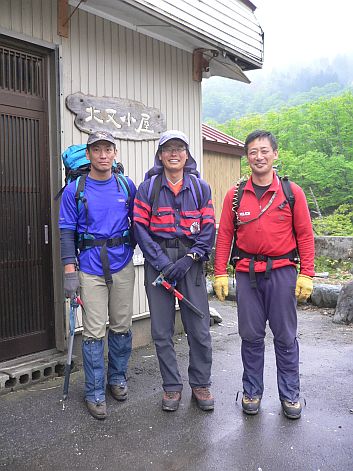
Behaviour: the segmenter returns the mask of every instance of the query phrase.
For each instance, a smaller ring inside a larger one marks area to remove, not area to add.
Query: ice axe
[[[152,282],[153,287],[154,286],[158,286],[159,285],[163,286],[166,290],[174,295],[179,301],[184,303],[191,311],[201,318],[204,318],[204,313],[203,313],[193,304],[187,299],[177,290],[175,288],[172,284],[167,281],[162,273]]]
[[[71,370],[72,354],[74,340],[75,322],[78,307],[83,305],[82,301],[79,296],[75,296],[77,297],[72,298],[70,302],[69,330],[70,335],[67,358],[65,368],[65,376],[63,390],[63,400],[66,400],[67,396],[68,396],[69,382]]]

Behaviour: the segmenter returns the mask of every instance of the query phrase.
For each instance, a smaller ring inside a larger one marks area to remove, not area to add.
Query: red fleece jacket
[[[297,184],[291,182],[292,191],[295,197],[295,202],[292,216],[292,210],[286,200],[279,178],[274,174],[273,182],[269,188],[258,201],[250,178],[246,183],[238,211],[239,220],[243,222],[256,218],[269,201],[274,193],[276,193],[273,203],[259,218],[254,221],[238,226],[237,233],[237,245],[240,250],[253,254],[258,254],[272,256],[279,256],[289,252],[297,247],[300,258],[300,273],[309,276],[314,276],[314,238],[310,216],[304,192]],[[215,275],[227,274],[226,267],[229,259],[234,233],[234,214],[232,207],[234,186],[227,193],[224,200],[216,244],[215,267]],[[249,259],[242,259],[236,263],[236,270],[240,272],[249,272]],[[288,259],[273,260],[273,269],[295,264]],[[266,271],[266,262],[255,262],[255,272],[262,272]]]

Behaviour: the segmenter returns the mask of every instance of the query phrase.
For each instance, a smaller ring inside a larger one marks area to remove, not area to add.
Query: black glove
[[[71,299],[75,297],[79,292],[80,284],[79,279],[79,275],[78,271],[74,271],[74,272],[65,273],[64,276],[64,293],[66,298],[70,298]]]
[[[165,277],[172,281],[180,281],[185,275],[191,267],[193,263],[193,259],[190,257],[185,255],[185,256],[178,260],[170,267],[168,267],[164,274]]]

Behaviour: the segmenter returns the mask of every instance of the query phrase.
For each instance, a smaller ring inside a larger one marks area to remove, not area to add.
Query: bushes
[[[348,204],[341,204],[331,215],[321,218],[317,218],[313,219],[313,226],[315,234],[321,236],[353,236],[353,209],[352,205]]]

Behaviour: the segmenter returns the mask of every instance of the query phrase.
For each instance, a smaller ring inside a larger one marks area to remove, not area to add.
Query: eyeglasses
[[[180,146],[176,146],[174,147],[168,146],[162,147],[162,152],[169,154],[171,154],[175,152],[180,153],[181,153],[186,150],[186,147],[181,145]]]

